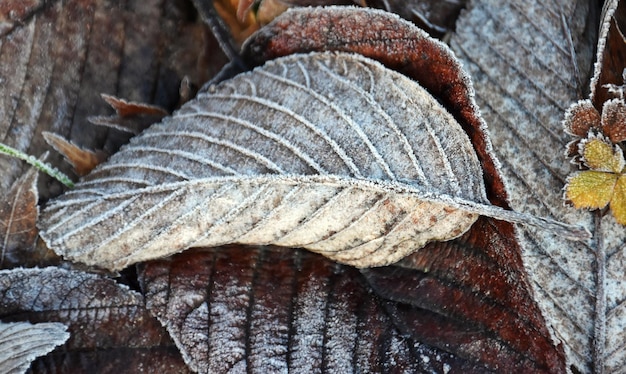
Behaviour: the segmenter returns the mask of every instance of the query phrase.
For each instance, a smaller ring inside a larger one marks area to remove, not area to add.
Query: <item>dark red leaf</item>
[[[149,262],[142,266],[140,279],[147,296],[148,307],[169,331],[181,349],[188,364],[198,372],[225,372],[229,371],[278,372],[289,370],[295,372],[444,372],[452,368],[470,372],[485,372],[484,366],[473,364],[446,352],[400,336],[383,309],[381,299],[371,293],[356,269],[334,263],[318,255],[296,249],[232,246],[190,251],[166,259]]]

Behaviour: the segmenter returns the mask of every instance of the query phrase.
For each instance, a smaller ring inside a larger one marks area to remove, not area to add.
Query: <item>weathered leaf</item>
[[[365,58],[342,54],[315,54],[282,58],[211,89],[161,124],[153,126],[86,179],[80,186],[48,206],[43,215],[42,236],[53,249],[72,259],[117,270],[133,263],[165,256],[193,246],[214,246],[228,243],[269,244],[310,249],[347,264],[361,267],[385,265],[396,261],[431,241],[453,239],[467,230],[480,213],[516,219],[514,214],[488,205],[480,165],[469,140],[457,122],[425,90],[407,78]],[[193,147],[194,155],[185,150]]]
[[[25,153],[38,155],[48,148],[40,135],[42,131],[50,131],[61,135],[76,144],[89,149],[105,148],[109,151],[119,148],[119,139],[114,135],[109,136],[106,129],[86,125],[89,116],[108,114],[110,110],[100,97],[103,92],[141,102],[147,102],[169,108],[177,104],[179,83],[183,75],[188,75],[192,81],[201,84],[219,69],[225,60],[219,51],[206,26],[195,20],[190,4],[176,0],[158,1],[131,1],[123,3],[107,0],[54,1],[1,1],[0,18],[9,17],[10,29],[0,31],[0,80],[2,84],[0,99],[0,138],[2,142]],[[13,183],[26,169],[23,163],[0,155],[0,190],[7,191]],[[43,199],[60,193],[58,185],[53,184],[39,191]],[[61,157],[49,161],[61,164]]]
[[[69,337],[65,325],[58,323],[46,323],[32,324],[27,322],[5,323],[0,323],[0,372],[10,374],[25,373],[33,360],[52,351],[55,347],[64,343]]]
[[[38,199],[37,186],[37,169],[31,168],[28,172],[15,182],[8,193],[0,202],[0,246],[1,252],[0,263],[0,267],[4,268],[30,264],[32,260],[28,258],[28,254],[31,254],[38,236],[37,232],[36,223],[38,218],[39,210],[37,203]]]
[[[510,223],[481,217],[466,234],[454,241],[431,243],[392,267],[362,269],[363,273],[378,295],[389,300],[385,305],[397,327],[407,336],[480,364],[486,370],[506,372],[564,372],[565,361],[561,347],[553,344],[543,318],[532,297],[513,227]],[[342,8],[289,11],[251,38],[244,53],[255,61],[291,53],[330,49],[362,53],[402,72],[417,81],[436,97],[454,116],[468,134],[485,171],[484,176],[489,198],[496,205],[507,206],[503,182],[500,178],[498,162],[494,158],[483,120],[477,112],[473,89],[466,74],[448,50],[429,40],[421,30],[386,13]],[[295,36],[307,34],[304,39]]]
[[[248,62],[259,65],[271,59],[296,53],[305,53],[313,51],[340,51],[360,54],[380,62],[392,69],[400,72],[416,81],[437,99],[455,118],[470,138],[483,169],[489,199],[495,205],[507,207],[506,194],[498,172],[498,162],[494,160],[485,125],[477,109],[469,77],[451,51],[442,43],[429,37],[424,31],[390,13],[378,11],[340,7],[290,10],[250,38],[241,53]],[[307,35],[303,39],[297,35]]]
[[[147,312],[141,295],[106,278],[77,271],[71,271],[50,267],[41,269],[16,269],[0,271],[0,318],[5,321],[57,322],[67,325],[71,336],[65,345],[49,355],[34,362],[32,368],[36,372],[88,372],[96,368],[103,373],[139,372],[141,368],[148,372],[187,372],[186,367],[173,344],[159,325]]]
[[[560,122],[568,106],[579,99],[575,68],[567,31],[571,35],[580,71],[585,72],[590,65],[592,44],[585,41],[585,29],[594,31],[595,25],[587,24],[588,2],[530,2],[507,4],[491,1],[476,2],[459,21],[456,34],[452,39],[452,46],[472,74],[477,92],[477,100],[489,126],[495,149],[503,163],[503,175],[508,183],[512,208],[551,216],[570,222],[584,223],[592,227],[592,216],[561,205],[559,201],[565,179],[573,167],[561,154],[570,138],[562,132]],[[590,245],[565,241],[527,227],[520,236],[524,257],[538,302],[557,343],[563,345],[571,371],[588,372],[620,372],[626,361],[626,351],[623,346],[625,296],[624,281],[624,230],[609,218],[604,218],[601,229],[593,232],[598,241]]]
[[[298,373],[321,372],[445,372],[452,369],[470,373],[486,372],[483,366],[454,356],[447,352],[400,336],[382,307],[381,299],[369,292],[357,270],[331,262],[321,256],[297,249],[231,246],[222,248],[193,250],[161,260],[141,264],[140,279],[146,294],[148,308],[166,327],[177,343],[190,367],[199,372],[256,372],[263,373],[294,372]]]

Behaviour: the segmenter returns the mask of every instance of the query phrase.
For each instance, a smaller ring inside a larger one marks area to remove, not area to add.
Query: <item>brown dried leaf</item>
[[[35,167],[31,169],[17,180],[0,202],[0,247],[1,251],[0,262],[0,268],[10,268],[18,266],[32,266],[41,262],[44,258],[35,248],[35,244],[38,237],[38,231],[36,227],[39,212],[38,203],[37,183],[38,173]]]
[[[141,369],[150,372],[187,372],[186,367],[174,346],[157,322],[145,310],[143,296],[108,279],[91,274],[51,267],[40,269],[17,269],[0,271],[0,317],[3,321],[58,322],[67,325],[71,336],[65,345],[51,354],[36,361],[31,368],[36,372],[88,372],[94,368],[103,373],[137,372]]]
[[[567,1],[551,2],[535,1],[508,3],[493,1],[475,1],[459,20],[451,45],[474,79],[477,100],[488,124],[495,150],[502,162],[502,174],[507,182],[512,206],[516,209],[525,209],[593,227],[593,217],[562,205],[562,191],[566,177],[574,168],[565,157],[559,156],[572,138],[562,131],[561,121],[570,104],[580,99],[575,71],[586,71],[591,64],[593,44],[587,40],[588,30],[595,30],[588,1]],[[595,230],[594,235],[603,237],[605,242],[579,243],[565,242],[558,238],[525,227],[519,236],[524,262],[528,270],[536,301],[539,305],[555,342],[564,348],[568,369],[577,372],[620,371],[624,366],[624,324],[623,249],[624,230],[613,223],[604,225],[601,233]],[[596,266],[604,261],[596,246],[607,246],[607,267],[600,272]],[[596,303],[605,291],[608,296],[608,309],[603,311]],[[604,331],[610,331],[605,342],[595,338]],[[578,61],[578,70],[572,63]]]
[[[382,307],[383,301],[368,291],[357,270],[331,262],[318,255],[296,249],[232,246],[190,251],[162,260],[148,262],[141,266],[140,281],[146,293],[148,308],[166,327],[177,343],[190,367],[199,372],[294,372],[298,373],[319,372],[444,372],[451,368],[468,373],[484,373],[485,367],[459,358],[446,352],[400,336]]]
[[[504,222],[482,218],[460,239],[445,243],[432,243],[401,262],[396,270],[390,267],[363,271],[380,295],[394,300],[389,309],[403,332],[420,341],[452,351],[459,357],[469,357],[492,368],[509,368],[511,372],[546,370],[556,372],[564,371],[563,351],[553,345],[540,312],[533,300],[512,225]],[[325,49],[357,52],[372,57],[418,81],[439,99],[455,117],[469,135],[483,166],[486,186],[491,202],[506,206],[505,190],[493,157],[482,120],[476,115],[473,90],[465,83],[470,80],[457,63],[428,44],[421,33],[415,32],[411,26],[400,23],[388,27],[390,16],[373,13],[354,14],[337,9],[326,12],[318,10],[315,17],[305,11],[290,11],[251,38],[243,54],[256,62],[291,53]],[[435,314],[425,320],[419,314],[423,307]],[[307,38],[297,38],[304,33]]]
[[[608,136],[611,141],[616,144],[626,140],[626,107],[622,99],[612,99],[607,101],[603,104],[602,115],[602,130],[604,134]]]
[[[45,8],[32,1],[2,1],[2,14],[20,13],[27,6],[32,5],[26,16],[1,37],[0,58],[0,80],[3,84],[0,99],[0,139],[5,143],[28,154],[41,154],[46,148],[41,131],[55,132],[84,148],[116,150],[121,142],[115,135],[109,136],[106,129],[86,125],[88,116],[108,114],[110,110],[99,96],[102,92],[171,109],[177,104],[180,81],[185,74],[199,85],[217,72],[225,60],[206,26],[195,20],[193,7],[188,3],[180,0],[146,1],[133,0],[123,3],[106,0],[81,0],[59,1],[47,1]],[[0,155],[0,190],[7,190],[25,170],[24,163]],[[40,192],[43,199],[60,192],[58,185],[51,185],[52,191],[45,188]],[[60,157],[50,162],[61,164]]]
[[[0,37],[11,32],[14,28],[18,27],[25,22],[27,18],[33,15],[38,10],[45,5],[45,1],[41,0],[5,0],[0,3]]]
[[[261,30],[248,40],[242,51],[243,57],[255,65],[261,65],[264,61],[295,53],[304,53],[314,51],[340,51],[357,53],[380,62],[392,69],[400,72],[416,81],[438,100],[455,118],[470,138],[483,168],[489,200],[496,205],[507,207],[506,194],[491,153],[491,145],[486,134],[486,128],[477,110],[473,97],[473,89],[469,86],[470,79],[456,59],[443,44],[434,42],[421,30],[389,13],[336,7],[311,10],[294,9]],[[306,38],[298,37],[306,34]]]
[[[48,132],[42,132],[42,135],[48,144],[49,144],[58,152],[63,155],[66,160],[72,165],[76,174],[80,176],[83,176],[87,174],[96,166],[106,159],[108,155],[102,151],[92,151],[81,148],[58,135]]]

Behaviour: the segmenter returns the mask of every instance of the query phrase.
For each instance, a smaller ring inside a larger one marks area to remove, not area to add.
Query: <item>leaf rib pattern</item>
[[[567,140],[561,124],[564,112],[571,103],[578,100],[575,74],[562,19],[566,19],[582,71],[591,64],[591,46],[584,44],[588,3],[582,1],[570,2],[529,2],[503,5],[494,1],[477,1],[459,21],[457,32],[452,39],[451,45],[474,79],[477,101],[488,124],[495,151],[502,163],[503,176],[506,180],[512,208],[573,223],[581,223],[591,228],[593,224],[591,215],[561,205],[563,182],[573,167],[562,154]],[[520,233],[525,265],[528,269],[537,300],[557,343],[563,344],[569,364],[582,373],[603,368],[607,372],[619,372],[626,361],[626,350],[613,348],[621,345],[626,317],[626,292],[623,271],[611,271],[621,267],[624,249],[625,232],[611,218],[604,218],[600,231],[593,234],[604,237],[607,259],[606,302],[607,340],[600,343],[604,356],[593,358],[594,330],[596,308],[597,273],[595,267],[596,243],[566,242],[550,234],[526,227]]]
[[[186,361],[196,372],[348,372],[357,371],[368,372],[392,368],[409,372],[440,372],[449,366],[467,369],[471,373],[484,372],[484,368],[447,353],[401,337],[382,307],[383,301],[363,288],[357,269],[325,261],[322,257],[296,249],[287,253],[275,247],[252,247],[230,246],[222,248],[199,249],[141,265],[140,280],[146,292],[147,306],[164,324],[182,349]]]
[[[121,268],[128,264],[177,252],[192,246],[213,246],[236,242],[248,244],[271,244],[312,249],[336,260],[357,266],[383,265],[394,262],[430,241],[451,239],[463,233],[478,218],[470,206],[488,205],[479,161],[466,134],[448,112],[419,85],[373,61],[356,55],[328,53],[287,57],[210,89],[171,117],[145,131],[84,180],[80,186],[49,205],[43,214],[42,236],[55,248],[67,248],[66,256],[110,268]]]

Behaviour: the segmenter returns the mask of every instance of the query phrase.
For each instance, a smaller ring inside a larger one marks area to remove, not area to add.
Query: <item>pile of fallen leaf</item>
[[[54,148],[45,160],[78,181],[72,189],[12,158],[0,156],[0,185],[7,191],[0,202],[0,371],[5,372],[203,372],[618,372],[626,366],[623,326],[626,320],[625,233],[623,74],[625,9],[617,0],[606,4],[600,20],[587,1],[504,3],[493,1],[448,2],[447,8],[430,1],[181,1],[131,1],[122,6],[95,1],[10,2],[0,10],[1,143],[37,157]],[[594,238],[572,241],[567,236],[580,239],[586,229]]]

